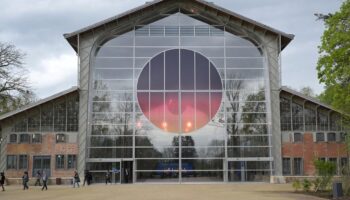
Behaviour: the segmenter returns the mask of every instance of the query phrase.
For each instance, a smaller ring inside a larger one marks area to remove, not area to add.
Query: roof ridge
[[[21,112],[25,111],[34,107],[42,104],[47,102],[65,95],[78,90],[80,88],[77,86],[72,86],[71,88],[64,90],[60,92],[54,94],[48,97],[41,99],[37,101],[23,106],[17,109],[6,113],[2,115],[0,115],[0,121],[17,114]]]

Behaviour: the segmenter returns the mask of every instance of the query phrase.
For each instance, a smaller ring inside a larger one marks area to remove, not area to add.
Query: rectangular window
[[[8,155],[7,158],[7,169],[17,169],[17,156],[15,155]]]
[[[294,175],[303,175],[303,165],[302,158],[295,158],[294,157],[293,162]]]
[[[291,162],[290,158],[283,158],[283,175],[291,175]]]
[[[300,133],[294,133],[294,142],[302,142],[303,140],[303,135]]]
[[[17,134],[11,134],[10,136],[9,143],[17,143]]]
[[[299,131],[304,130],[303,123],[304,123],[303,114],[303,106],[298,104],[294,102],[292,104],[292,114],[293,126],[293,130]]]
[[[26,155],[19,155],[19,167],[17,168],[22,169],[28,169],[28,156]]]
[[[54,104],[54,131],[66,131],[66,102],[64,101],[60,102],[58,102]]]
[[[28,124],[27,118],[23,118],[16,121],[18,122],[15,122],[14,129],[15,132],[26,132],[27,130],[27,124],[28,126],[27,122]]]
[[[332,112],[330,116],[330,130],[333,131],[341,131],[341,116],[337,113]]]
[[[42,135],[40,134],[32,134],[32,143],[41,143],[42,141]]]
[[[320,131],[328,131],[328,115],[327,111],[320,109],[318,109],[317,116],[317,123],[318,127],[317,130]]]
[[[306,104],[305,105],[304,113],[305,121],[305,131],[315,131],[316,129],[316,112],[314,107],[310,105]]]
[[[36,132],[40,131],[40,110],[37,108],[33,110],[33,111],[28,114],[28,131],[31,132]]]
[[[326,158],[324,157],[319,157],[318,160],[321,161],[326,161]]]
[[[337,174],[337,164],[338,166],[337,162],[337,158],[329,158],[329,162],[331,162],[335,164],[336,168],[335,174]]]
[[[66,138],[65,134],[56,134],[56,143],[65,143],[66,142]]]
[[[291,109],[290,100],[282,97],[280,99],[280,106],[281,124],[281,130],[284,131],[290,131],[291,129]]]
[[[325,141],[325,137],[324,133],[316,133],[316,142],[324,142]]]
[[[77,95],[75,96],[69,97],[67,100],[67,131],[70,132],[74,132],[78,131],[78,122],[79,104],[79,100]]]
[[[64,169],[64,155],[56,155],[56,160],[55,158],[56,162],[56,169]]]
[[[348,159],[347,157],[344,157],[340,158],[340,170],[341,174],[345,174],[347,170],[348,165],[349,165]]]
[[[20,134],[20,139],[19,143],[29,143],[30,141],[30,135],[28,134]]]
[[[77,165],[76,161],[77,163],[76,155],[68,155],[67,162],[67,168],[70,169],[76,169]]]
[[[53,129],[53,107],[52,103],[48,103],[41,106],[41,131],[52,131]]]
[[[336,140],[336,133],[330,132],[332,133],[327,133],[327,141],[330,142],[335,142]]]

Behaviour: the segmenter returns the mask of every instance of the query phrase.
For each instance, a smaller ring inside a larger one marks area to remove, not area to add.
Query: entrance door
[[[51,157],[49,156],[34,156],[33,159],[33,176],[35,176],[38,170],[39,171],[41,172],[41,175],[44,170],[48,176],[51,176],[51,168],[50,166],[51,162]]]
[[[252,160],[246,161],[243,160],[239,161],[229,161],[228,164],[228,181],[233,182],[243,182],[247,181],[258,182],[269,182],[271,169],[270,168],[270,161],[264,160],[260,161]]]
[[[111,183],[115,183],[116,184],[121,183],[121,171],[120,162],[90,162],[89,164],[88,162],[89,170],[90,174],[91,172],[92,178],[92,182],[95,183],[105,183],[106,181],[106,174],[108,171],[111,178]]]
[[[133,174],[133,161],[122,161],[121,175],[122,181],[123,184],[132,183],[133,177],[132,178]]]

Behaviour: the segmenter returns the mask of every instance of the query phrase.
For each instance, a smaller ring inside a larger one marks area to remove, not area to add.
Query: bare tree
[[[24,67],[24,63],[23,61],[25,54],[18,49],[13,45],[0,42],[0,113],[4,113],[22,106],[31,102],[35,99],[35,95],[30,89],[27,77],[27,71]]]

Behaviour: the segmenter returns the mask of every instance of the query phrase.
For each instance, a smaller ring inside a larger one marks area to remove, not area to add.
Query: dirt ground
[[[305,200],[309,199],[313,200],[320,199],[315,197],[294,193],[291,185],[286,184],[245,183],[247,184],[150,184],[116,185],[109,185],[107,186],[102,184],[91,185],[87,187],[73,188],[70,186],[49,186],[48,191],[41,191],[40,187],[29,186],[29,190],[23,191],[19,185],[11,186],[7,186],[5,192],[0,192],[0,200],[85,200],[107,200],[111,199],[116,200],[197,200],[228,200],[232,199],[241,200],[296,200]]]

